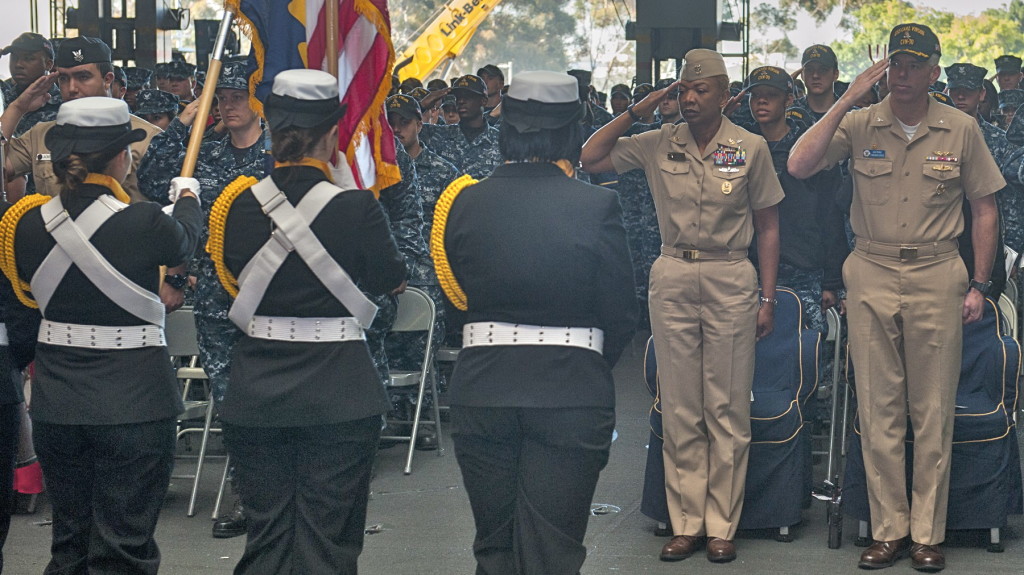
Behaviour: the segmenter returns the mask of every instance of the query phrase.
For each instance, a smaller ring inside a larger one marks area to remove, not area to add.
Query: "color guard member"
[[[583,542],[598,475],[607,462],[615,419],[615,391],[611,370],[633,333],[637,318],[631,266],[619,204],[614,193],[576,180],[572,176],[581,145],[583,106],[579,99],[577,81],[566,73],[524,72],[515,76],[502,105],[501,151],[506,162],[480,183],[465,175],[453,183],[437,203],[431,248],[442,285],[454,304],[468,313],[463,342],[451,383],[451,416],[455,451],[477,525],[473,549],[479,575],[577,575],[587,555]]]
[[[406,270],[379,202],[366,190],[345,191],[333,184],[328,162],[337,149],[338,121],[345,110],[339,103],[336,79],[322,71],[299,69],[278,73],[264,108],[273,134],[274,172],[266,178],[239,177],[221,193],[211,211],[209,251],[225,289],[235,297],[228,316],[245,334],[232,350],[231,377],[220,412],[246,512],[248,540],[235,574],[332,573],[355,575],[362,547],[371,472],[387,398],[366,346],[364,332],[378,310],[360,290],[377,295],[402,288]]]
[[[2,271],[11,281],[21,302],[41,310],[43,321],[38,333],[32,401],[33,435],[53,508],[53,540],[47,574],[96,572],[156,574],[161,559],[153,534],[170,479],[174,456],[176,415],[184,409],[163,338],[164,305],[156,294],[159,266],[174,266],[190,258],[198,242],[202,222],[195,181],[185,178],[172,182],[173,217],[162,213],[159,205],[147,201],[132,205],[121,185],[131,166],[130,144],[146,139],[146,131],[132,128],[127,103],[106,97],[89,97],[63,103],[45,141],[60,188],[59,196],[29,195],[7,211],[0,223],[0,244],[4,253]]]

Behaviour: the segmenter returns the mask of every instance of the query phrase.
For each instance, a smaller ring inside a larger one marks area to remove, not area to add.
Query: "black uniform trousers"
[[[297,575],[318,574],[355,575],[363,542],[372,466],[381,431],[381,416],[376,416],[342,423],[296,427],[252,427],[224,423],[224,437],[234,465],[247,520],[247,541],[244,553],[234,571],[235,575]]]
[[[476,575],[577,575],[586,557],[586,549],[583,544],[592,500],[600,472],[607,463],[615,420],[614,408],[545,408],[473,407],[453,405],[451,409],[452,433],[454,448],[475,519],[477,533],[473,548],[477,564]]]
[[[171,479],[175,442],[175,419],[163,419],[150,422],[110,425],[67,425],[33,421],[33,438],[49,494],[53,512],[53,533],[50,563],[43,572],[47,575],[115,575],[157,574],[161,555],[153,536],[161,507]]]
[[[18,448],[20,421],[20,402],[11,404],[0,404],[0,574],[3,570],[3,555],[2,550],[9,531],[13,491],[13,478]]]

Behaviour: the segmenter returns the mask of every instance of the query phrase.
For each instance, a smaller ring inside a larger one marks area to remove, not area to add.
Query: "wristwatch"
[[[990,293],[992,285],[992,281],[981,282],[971,279],[969,285],[969,289],[971,288],[975,289],[981,293],[982,295],[987,297]]]
[[[626,111],[631,118],[635,122],[641,122],[642,118],[634,110],[634,104],[630,104],[626,109]]]
[[[183,290],[188,283],[188,276],[181,274],[177,274],[171,275],[169,274],[164,276],[164,283],[168,284],[173,288],[177,290]]]

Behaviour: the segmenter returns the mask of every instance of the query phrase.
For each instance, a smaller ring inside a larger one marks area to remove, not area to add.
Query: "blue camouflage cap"
[[[998,105],[999,109],[1008,108],[1015,110],[1024,104],[1024,90],[1014,89],[1006,90],[998,93]]]
[[[996,66],[996,73],[1017,73],[1021,72],[1022,64],[1022,58],[1012,55],[1003,55],[996,58],[994,62]]]
[[[216,89],[230,89],[248,91],[249,87],[249,75],[246,62],[231,62],[223,65],[222,69],[217,81]]]
[[[143,89],[148,86],[153,75],[153,71],[146,68],[136,67],[125,67],[124,70],[127,80],[127,90],[138,90]]]
[[[410,96],[418,101],[420,101],[431,93],[426,88],[420,87],[416,87],[406,93],[409,97]]]
[[[172,115],[176,115],[179,109],[179,96],[164,91],[152,89],[140,90],[136,98],[136,102],[135,115],[140,116],[151,114],[155,114],[168,113]]]
[[[114,80],[118,82],[127,89],[127,85],[128,86],[126,73],[125,73],[124,69],[119,66],[113,66],[113,70]]]
[[[193,78],[195,75],[196,66],[181,60],[173,60],[169,62],[157,64],[155,73],[157,78]]]
[[[649,83],[640,83],[633,88],[632,98],[634,102],[638,102],[644,98],[649,94],[655,90],[654,86]]]
[[[987,69],[968,63],[956,63],[945,68],[947,80],[947,88],[952,89],[961,88],[971,90],[978,90],[982,89],[984,80],[987,73]]]
[[[206,71],[198,70],[197,69],[195,77],[196,81],[196,86],[201,88],[205,86],[206,75]]]

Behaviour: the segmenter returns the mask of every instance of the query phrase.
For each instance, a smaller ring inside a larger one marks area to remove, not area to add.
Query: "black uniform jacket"
[[[345,422],[384,413],[388,399],[364,341],[310,343],[267,340],[244,336],[233,349],[230,384],[220,413],[228,423],[255,427],[304,426]],[[396,246],[382,208],[369,190],[349,190],[336,196],[312,223],[310,227],[328,252],[364,291],[377,296],[397,288],[406,277],[406,266]],[[296,252],[291,253],[271,282],[256,315],[286,317],[348,317],[352,315],[321,283]],[[245,191],[234,201],[228,216],[225,233],[225,263],[236,277],[268,239],[272,230],[271,220],[264,214],[251,191]],[[317,168],[301,166],[276,168],[271,177],[294,206],[314,185],[327,179]]]
[[[638,316],[632,267],[618,198],[614,192],[569,178],[557,166],[547,163],[523,163],[498,166],[491,177],[463,190],[452,205],[445,234],[445,246],[453,273],[468,297],[467,323],[490,321],[550,326],[593,327],[604,330],[604,354],[577,347],[527,345],[521,346],[470,347],[462,350],[453,376],[451,404],[502,407],[614,407],[614,388],[611,369],[634,333]]]
[[[36,370],[33,384],[32,415],[34,420],[71,425],[140,423],[173,417],[182,411],[181,398],[165,347],[147,347],[123,350],[97,350],[38,343],[36,350]],[[160,282],[159,265],[176,266],[192,257],[202,226],[202,216],[197,200],[185,197],[175,205],[173,218],[162,213],[158,204],[150,202],[135,203],[109,218],[93,235],[91,242],[111,265],[139,286],[156,293]],[[116,305],[73,264],[56,290],[44,314],[47,320],[64,323],[107,326],[133,326],[147,323]],[[15,237],[16,261],[20,277],[29,280],[57,242],[45,229],[40,210],[35,208],[24,215],[18,225]],[[65,208],[74,219],[99,196],[111,193],[105,186],[84,184],[79,187],[77,197],[65,202]]]

